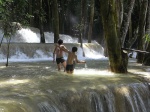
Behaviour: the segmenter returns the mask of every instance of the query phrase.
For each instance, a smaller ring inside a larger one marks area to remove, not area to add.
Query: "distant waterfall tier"
[[[10,47],[9,54],[9,59],[14,60],[21,59],[19,60],[32,59],[46,59],[51,60],[53,57],[53,52],[55,45],[56,44],[44,43],[46,44],[34,43],[11,43],[9,49]],[[83,48],[80,47],[81,45],[77,43],[66,43],[65,45],[69,51],[74,46],[78,47],[78,51],[77,53],[80,58],[83,58],[83,51],[85,54],[85,58],[90,58],[94,59],[105,58],[104,55],[104,51],[103,47],[99,44],[93,43],[85,43],[83,44]],[[0,54],[0,61],[2,61],[6,59],[8,51],[8,44],[2,44],[1,48],[0,49],[1,53]],[[64,57],[68,56],[67,55],[65,52]]]
[[[27,28],[23,28],[19,30],[13,35],[12,34],[10,42],[13,43],[40,43],[40,38],[41,38],[40,34],[40,30],[36,28],[32,27],[25,27]],[[63,40],[64,43],[78,43],[78,37],[73,37],[69,35],[61,34],[59,34],[59,38]],[[45,42],[48,43],[54,43],[54,33],[50,32],[44,32]],[[3,37],[3,31],[0,28],[0,40],[2,40],[2,37],[3,39],[2,43],[3,42],[4,43],[8,42],[7,38],[4,38]],[[85,43],[88,41],[84,39],[83,38],[83,42]],[[98,43],[94,40],[92,40],[92,43]]]

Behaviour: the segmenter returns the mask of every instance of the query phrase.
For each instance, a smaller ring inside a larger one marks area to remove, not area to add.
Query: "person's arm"
[[[86,62],[82,60],[78,60],[77,55],[75,57],[75,61],[78,63],[86,63]]]
[[[69,50],[63,45],[61,48],[64,52],[69,53]]]
[[[54,50],[53,53],[53,64],[55,62],[55,58],[57,45],[56,45]]]

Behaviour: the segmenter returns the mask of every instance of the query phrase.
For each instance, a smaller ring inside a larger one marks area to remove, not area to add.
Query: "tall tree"
[[[146,36],[145,50],[149,52],[150,52],[150,4],[150,0],[148,2],[147,18],[146,23],[146,33],[145,38]],[[149,54],[145,54],[144,57],[143,64],[149,66],[150,66],[150,53]]]
[[[124,11],[123,20],[123,22],[121,26],[121,37],[122,43],[122,47],[124,47],[126,37],[129,27],[131,20],[131,14],[132,14],[135,1],[136,0],[131,0],[127,1],[129,2],[129,5],[127,4],[126,8],[127,7]]]
[[[81,48],[82,46],[83,41],[82,43],[82,41],[84,29],[84,19],[85,21],[84,14],[84,4],[85,0],[81,0],[81,10],[80,14],[81,12],[80,19],[80,23],[79,27],[80,25],[79,32],[79,41],[81,44]]]
[[[59,38],[59,19],[58,10],[58,6],[57,2],[58,4],[57,0],[53,0],[53,13],[54,23],[53,27],[54,25],[54,43],[57,43],[57,41]]]
[[[137,40],[138,44],[138,48],[139,50],[143,50],[143,38],[145,34],[146,17],[148,4],[148,0],[142,0],[141,3],[140,13],[139,20],[139,25],[138,36]],[[143,61],[143,54],[142,53],[138,53],[137,56],[137,61],[138,63],[142,63]]]
[[[101,13],[103,24],[105,36],[106,44],[107,46],[109,59],[110,69],[112,72],[121,73],[126,73],[127,71],[127,66],[126,61],[124,57],[126,57],[126,54],[123,53],[121,49],[121,45],[117,31],[117,28],[118,20],[115,19],[118,19],[116,15],[117,15],[116,8],[117,8],[115,2],[115,0],[102,0],[101,2],[100,0]]]
[[[32,17],[33,13],[33,5],[32,7],[33,3],[33,0],[29,0],[29,6],[28,4],[29,10],[29,15],[31,15],[30,19],[29,17],[30,21],[30,26],[33,26],[34,25],[33,16]]]
[[[43,27],[43,23],[45,16],[44,18],[45,14],[44,16],[45,13],[42,7],[43,0],[40,0],[39,3],[40,8],[39,15],[39,22],[40,36],[41,36],[40,41],[41,43],[45,43],[45,39]]]
[[[2,22],[3,37],[6,38],[7,42],[7,59],[6,66],[8,66],[9,50],[11,38],[20,27],[20,24],[18,23],[17,22],[25,23],[27,23],[26,19],[27,20],[28,20],[27,16],[25,12],[26,12],[26,3],[27,5],[26,1],[18,0],[6,0],[8,1],[2,0],[4,1],[0,1],[0,18]],[[13,21],[18,21],[16,22]]]
[[[47,12],[48,16],[48,21],[47,19],[48,25],[48,30],[51,31],[52,31],[53,27],[52,29],[53,26],[52,25],[53,22],[52,19],[52,10],[51,12],[52,8],[52,5],[51,0],[47,0],[48,10],[48,14]]]
[[[89,0],[91,1],[90,8],[90,20],[89,24],[88,37],[88,43],[91,43],[91,39],[93,27],[93,23],[94,13],[94,3],[95,5],[94,0]]]
[[[61,9],[60,7],[60,11],[59,15],[60,14],[59,18],[60,24],[59,22],[60,28],[60,33],[64,34],[64,25],[65,15],[64,17],[65,11],[65,0],[61,0],[60,3]]]

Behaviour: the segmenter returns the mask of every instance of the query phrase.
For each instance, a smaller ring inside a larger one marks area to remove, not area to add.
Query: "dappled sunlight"
[[[122,94],[126,95],[129,94],[129,88],[126,86],[124,86],[120,88],[117,88],[117,91]]]
[[[11,80],[1,81],[0,84],[1,87],[4,86],[12,85],[23,84],[29,83],[31,81],[29,79],[25,79],[21,80],[17,79],[9,79]]]
[[[5,69],[7,67],[5,66],[0,66],[0,69]]]
[[[142,76],[148,78],[150,78],[150,72],[149,72],[145,70],[138,69],[132,68],[134,69],[129,69],[128,71],[133,74]]]
[[[150,78],[150,73],[146,72],[142,71],[144,72],[139,72],[136,74],[143,76],[147,78]]]
[[[74,74],[74,75],[81,76],[115,76],[115,74],[107,70],[103,70],[93,69],[75,69]]]
[[[0,104],[4,104],[15,103],[21,104],[22,103],[15,100],[10,99],[6,99],[4,100],[0,100]]]

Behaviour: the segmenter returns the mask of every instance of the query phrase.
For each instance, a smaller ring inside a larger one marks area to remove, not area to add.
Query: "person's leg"
[[[66,67],[65,71],[68,73],[70,73],[69,66],[70,65],[66,65]]]
[[[73,74],[74,71],[70,71],[70,74]]]
[[[58,71],[62,70],[61,69],[61,59],[60,58],[56,58],[56,60]]]
[[[70,74],[73,74],[74,70],[74,64],[70,66]]]
[[[58,65],[57,63],[58,71],[62,70],[61,69],[61,64],[59,63]]]
[[[66,70],[66,62],[65,60],[62,64],[64,68],[64,73]]]
[[[72,65],[67,65],[66,67],[66,71],[68,74],[72,74],[74,71],[74,66]]]
[[[66,70],[66,62],[64,58],[62,56],[61,61],[61,62],[64,68],[64,73]]]

